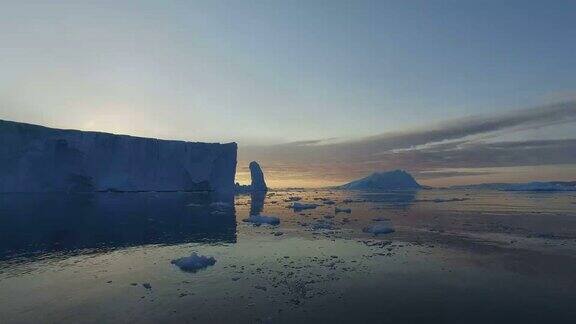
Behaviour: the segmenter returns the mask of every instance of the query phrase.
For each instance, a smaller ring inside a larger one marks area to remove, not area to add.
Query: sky
[[[239,143],[238,181],[248,181],[247,165],[250,160],[259,160],[271,186],[318,186],[339,184],[374,172],[398,168],[410,171],[422,183],[436,186],[497,181],[576,180],[576,2],[570,1],[168,1],[0,1],[0,118],[49,126],[193,141]]]

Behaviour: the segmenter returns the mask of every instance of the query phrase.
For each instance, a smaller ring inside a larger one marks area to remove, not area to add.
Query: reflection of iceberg
[[[362,200],[376,203],[393,208],[403,208],[407,207],[411,205],[415,202],[418,191],[394,191],[374,192],[370,192],[360,191],[358,192],[354,192],[354,197],[361,198]]]
[[[259,191],[255,191],[250,193],[251,199],[250,211],[250,215],[259,215],[263,210],[264,203],[266,196],[266,192]]]
[[[232,194],[227,197],[219,196],[217,201],[223,201],[232,206],[221,213],[212,214],[218,204],[210,206],[214,198],[210,193],[183,193],[131,193],[57,194],[8,194],[0,195],[0,205],[2,209],[0,216],[0,259],[9,258],[18,254],[32,254],[59,251],[74,252],[81,249],[113,248],[151,244],[175,244],[189,242],[236,242],[236,225]]]

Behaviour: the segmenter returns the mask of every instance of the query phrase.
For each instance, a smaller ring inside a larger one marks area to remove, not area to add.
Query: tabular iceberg
[[[233,192],[237,158],[237,143],[220,144],[216,143],[199,143],[154,139],[95,132],[55,129],[34,125],[0,120],[0,192],[100,191],[181,191],[210,190],[224,193]]]

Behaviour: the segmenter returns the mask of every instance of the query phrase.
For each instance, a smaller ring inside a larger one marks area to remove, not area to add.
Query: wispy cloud
[[[378,169],[401,168],[418,171],[452,168],[516,166],[576,163],[576,139],[516,141],[499,142],[495,141],[485,142],[486,137],[576,122],[576,101],[562,103],[515,111],[511,113],[488,116],[480,116],[447,121],[437,125],[408,131],[387,133],[359,139],[330,143],[324,140],[315,140],[268,146],[241,147],[240,160],[256,159],[271,165],[300,165],[315,169],[322,173],[334,173],[336,169],[350,174],[367,173]]]

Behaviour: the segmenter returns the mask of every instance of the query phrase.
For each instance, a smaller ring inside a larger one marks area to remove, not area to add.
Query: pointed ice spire
[[[249,164],[249,168],[251,173],[251,190],[254,191],[267,191],[267,187],[264,179],[264,175],[262,170],[257,162],[253,161]]]

